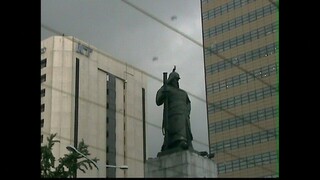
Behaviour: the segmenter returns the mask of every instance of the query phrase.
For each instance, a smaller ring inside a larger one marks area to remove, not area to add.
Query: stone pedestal
[[[152,159],[147,159],[145,167],[145,177],[156,177],[160,178],[179,177],[184,177],[191,178],[195,177],[204,178],[213,178],[217,177],[217,167],[216,163],[212,160],[206,157],[201,156],[197,153],[189,150],[177,152],[165,155]]]

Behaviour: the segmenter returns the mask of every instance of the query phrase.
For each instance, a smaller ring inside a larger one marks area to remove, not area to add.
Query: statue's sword
[[[163,113],[163,117],[162,132],[164,134],[165,138],[165,147],[169,146],[168,145],[168,126],[167,128],[168,122],[168,99],[167,94],[168,96],[167,91],[167,72],[163,72],[163,78],[164,90],[163,92],[165,97]]]

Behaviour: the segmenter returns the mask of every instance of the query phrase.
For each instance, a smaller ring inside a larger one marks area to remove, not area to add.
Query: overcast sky
[[[57,34],[42,27],[48,27],[58,32],[63,33],[68,36],[73,36],[84,41],[97,48],[101,51],[112,56],[160,79],[162,79],[163,72],[171,72],[175,64],[177,67],[176,71],[180,74],[180,88],[188,92],[191,100],[191,129],[194,139],[193,143],[195,150],[209,152],[208,145],[207,113],[205,101],[205,88],[203,51],[202,47],[178,33],[137,10],[128,4],[121,0],[41,0],[41,40]],[[202,44],[202,40],[201,9],[200,0],[128,0],[128,2],[140,8],[162,22]],[[147,112],[146,116],[148,124],[147,127],[147,157],[155,157],[160,150],[163,142],[163,136],[161,132],[162,116],[163,106],[157,106],[155,103],[155,95],[157,90],[161,87],[162,83],[152,78],[148,78],[147,95]]]

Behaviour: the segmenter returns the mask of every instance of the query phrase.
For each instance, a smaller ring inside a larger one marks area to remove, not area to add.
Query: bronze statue
[[[172,152],[189,149],[189,150],[193,150],[192,142],[193,138],[191,131],[190,123],[190,119],[191,103],[187,93],[183,90],[179,88],[179,82],[180,76],[176,71],[175,73],[176,65],[173,70],[170,74],[168,80],[166,71],[163,74],[163,79],[164,83],[162,87],[157,91],[156,98],[156,104],[159,106],[164,104],[163,120],[162,125],[162,132],[164,135],[164,142],[161,148],[161,152]]]

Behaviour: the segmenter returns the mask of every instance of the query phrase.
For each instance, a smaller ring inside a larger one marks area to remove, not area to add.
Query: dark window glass
[[[46,67],[47,61],[47,59],[43,59],[42,61],[41,59],[41,69],[45,67]]]
[[[45,89],[42,89],[41,92],[41,97],[44,97],[45,95]]]
[[[41,83],[45,82],[46,80],[46,74],[42,75],[41,76]]]
[[[41,112],[44,112],[45,108],[45,104],[41,104]]]

